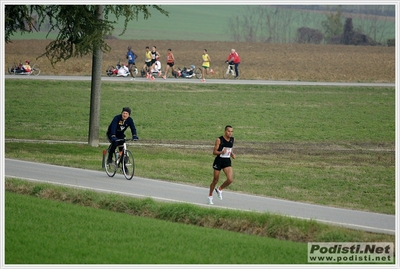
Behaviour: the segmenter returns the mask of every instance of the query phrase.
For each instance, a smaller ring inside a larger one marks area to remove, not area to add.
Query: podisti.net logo
[[[394,263],[394,244],[390,242],[335,242],[330,243],[320,242],[308,242],[308,263],[387,263]]]

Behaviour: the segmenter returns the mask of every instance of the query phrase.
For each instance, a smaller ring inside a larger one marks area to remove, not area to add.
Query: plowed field
[[[296,81],[356,82],[382,82],[395,83],[395,47],[326,45],[251,43],[215,42],[144,40],[135,41],[107,40],[112,50],[103,54],[103,75],[109,65],[115,65],[117,61],[126,62],[125,56],[127,47],[129,44],[138,55],[137,66],[143,67],[145,46],[156,46],[161,55],[162,69],[165,70],[167,49],[171,48],[175,56],[177,68],[191,65],[200,66],[203,49],[207,49],[212,61],[211,65],[216,73],[208,78],[222,78],[222,73],[225,67],[224,62],[231,48],[235,48],[241,57],[242,61],[240,65],[241,79],[287,80]],[[6,69],[14,63],[22,62],[27,59],[31,60],[31,64],[39,64],[41,71],[41,75],[91,75],[92,56],[73,58],[66,61],[57,63],[53,68],[46,57],[36,58],[45,52],[45,48],[50,41],[46,40],[19,40],[5,45],[5,63]]]

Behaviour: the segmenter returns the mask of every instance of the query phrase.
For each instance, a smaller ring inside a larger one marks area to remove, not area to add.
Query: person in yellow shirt
[[[202,82],[205,82],[205,74],[209,75],[208,74],[208,69],[210,69],[210,73],[213,74],[214,74],[214,72],[210,67],[211,59],[209,55],[208,54],[207,49],[205,49],[203,50],[202,59]]]
[[[148,70],[150,70],[152,57],[151,54],[151,52],[149,46],[146,46],[145,57],[145,62],[143,68],[143,72],[141,73],[146,74],[148,73]]]

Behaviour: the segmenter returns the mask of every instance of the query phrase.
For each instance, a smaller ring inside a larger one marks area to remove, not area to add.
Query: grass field
[[[6,235],[5,264],[122,264],[279,264],[299,264],[307,262],[307,244],[291,242],[253,235],[247,235],[240,233],[177,223],[115,212],[61,202],[42,199],[36,197],[11,193],[6,192],[6,223],[7,231]],[[228,254],[223,255],[218,251],[210,251],[210,249],[224,249]]]
[[[155,202],[150,199],[139,199],[57,186],[49,184],[6,179],[6,214],[5,260],[6,264],[137,264],[253,264],[307,264],[307,242],[394,242],[394,236],[375,234],[330,226],[312,221],[290,218],[263,213],[246,212],[198,207],[193,205]],[[222,256],[220,251],[210,251],[210,249],[223,249],[227,253]]]
[[[120,113],[121,105],[131,105],[138,129],[139,143],[130,146],[136,157],[137,175],[207,187],[211,181],[212,145],[216,136],[220,135],[227,120],[215,119],[216,114],[225,113],[228,105],[237,142],[235,146],[238,159],[234,161],[235,180],[229,190],[319,204],[393,214],[395,210],[394,111],[394,88],[342,87],[235,86],[196,84],[121,83],[102,83],[100,135],[102,143],[107,125],[114,115]],[[56,207],[61,212],[75,212],[63,218],[37,214],[35,218],[21,226],[13,224],[22,221],[7,216],[6,261],[12,263],[72,263],[71,259],[81,262],[109,263],[116,260],[135,263],[221,263],[225,262],[192,255],[193,243],[173,237],[164,237],[167,245],[182,244],[189,251],[177,258],[168,249],[153,246],[160,233],[150,233],[148,242],[141,244],[144,248],[157,249],[160,254],[156,259],[143,254],[139,260],[127,259],[127,253],[121,250],[127,242],[138,240],[134,234],[127,238],[108,256],[104,256],[104,248],[93,238],[102,238],[104,231],[100,227],[108,229],[109,244],[116,245],[114,240],[120,240],[120,231],[112,232],[107,227],[126,227],[126,222],[136,221],[139,227],[148,227],[147,221],[126,216],[77,207],[98,199],[104,201],[92,207],[100,209],[102,204],[109,204],[106,210],[128,213],[134,208],[142,208],[145,214],[153,214],[166,222],[152,222],[155,231],[166,229],[181,230],[168,221],[179,222],[202,226],[206,218],[209,228],[215,228],[282,239],[284,252],[267,258],[261,257],[253,260],[229,257],[229,263],[305,264],[304,246],[291,243],[313,241],[394,242],[394,237],[354,231],[274,216],[270,216],[260,228],[252,215],[241,216],[239,222],[230,220],[235,215],[218,211],[214,214],[209,211],[174,205],[160,216],[159,210],[148,210],[143,204],[106,197],[94,198],[88,194],[38,185],[22,188],[12,188],[7,178],[7,190],[52,200],[73,202],[78,205],[69,206],[48,201],[40,205],[46,208]],[[102,149],[80,144],[16,143],[7,139],[21,139],[87,141],[90,92],[90,82],[19,80],[5,81],[5,157],[15,158],[82,168],[100,170]],[[8,214],[20,203],[31,204],[18,216],[24,218],[30,212],[45,211],[35,206],[39,201],[19,196],[13,196],[10,192],[6,201]],[[240,245],[268,250],[277,243],[268,240],[258,246],[251,238],[227,234],[220,237],[223,243],[228,237],[231,245]],[[192,227],[187,232],[197,238],[189,241],[208,243],[208,236],[215,238],[214,232]],[[61,222],[70,223],[82,214],[81,209],[95,219],[74,225],[55,225]],[[41,229],[27,237],[25,229],[42,225],[42,218],[48,219],[46,233]],[[76,247],[73,240],[77,235],[91,253]],[[48,252],[56,256],[37,255],[38,250],[47,250],[48,246],[55,246]],[[167,142],[176,146],[166,148],[157,145]],[[58,232],[75,234],[69,239]],[[103,222],[111,218],[116,221],[115,225]],[[66,244],[53,243],[54,236]],[[64,251],[70,251],[71,260],[63,255]],[[201,248],[198,253],[207,252],[208,248]],[[78,235],[87,230],[88,237]],[[287,255],[292,251],[293,259]]]
[[[211,151],[216,137],[221,135],[226,124],[233,124],[238,158],[234,163],[236,180],[231,190],[299,201],[394,214],[395,183],[394,178],[394,142],[395,126],[394,88],[331,87],[241,86],[190,84],[163,84],[135,83],[134,87],[129,83],[103,83],[102,90],[100,125],[100,142],[106,142],[105,133],[112,116],[119,113],[121,104],[131,106],[142,145],[131,145],[138,159],[136,175],[203,186],[210,184],[212,156]],[[90,91],[90,82],[51,82],[6,80],[5,128],[6,138],[49,140],[87,141]],[[6,143],[5,151],[7,157],[35,160],[63,165],[100,169],[100,159],[102,148],[96,149],[79,145],[49,145],[22,143]],[[229,109],[229,119],[215,118],[215,115],[223,115]],[[175,147],[161,147],[157,144],[175,144]],[[193,147],[182,148],[181,144]],[[180,168],[183,161],[185,166]]]

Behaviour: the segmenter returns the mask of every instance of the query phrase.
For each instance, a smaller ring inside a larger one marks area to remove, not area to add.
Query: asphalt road
[[[322,206],[271,198],[256,196],[234,192],[227,190],[223,192],[223,201],[214,194],[214,205],[207,205],[208,188],[199,187],[151,179],[136,177],[129,181],[125,179],[123,175],[117,173],[112,179],[104,172],[73,168],[9,159],[5,159],[5,176],[41,182],[45,182],[72,187],[87,189],[101,192],[112,193],[136,197],[150,197],[156,200],[168,202],[183,202],[202,206],[261,212],[269,212],[304,219],[311,219],[330,224],[377,233],[395,234],[395,216],[375,213]]]

